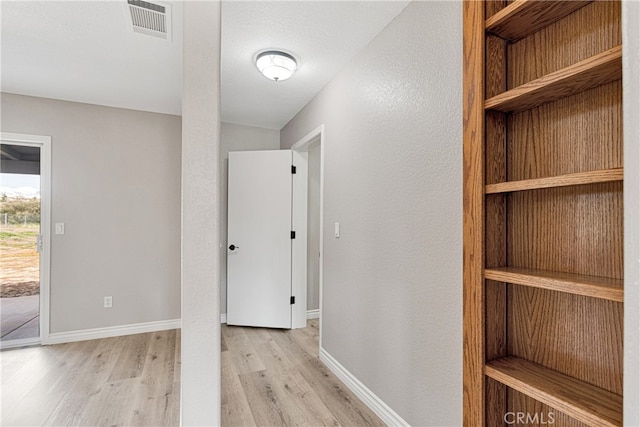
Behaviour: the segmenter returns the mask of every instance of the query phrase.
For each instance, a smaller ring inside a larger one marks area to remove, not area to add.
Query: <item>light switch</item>
[[[56,223],[55,226],[55,234],[60,235],[66,234],[65,233],[65,224],[63,223]]]
[[[334,234],[335,238],[339,238],[340,236],[340,225],[337,221],[335,224],[334,222]]]

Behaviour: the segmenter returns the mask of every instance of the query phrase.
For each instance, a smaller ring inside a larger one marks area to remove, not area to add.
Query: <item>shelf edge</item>
[[[560,175],[552,177],[530,179],[526,180],[510,181],[502,183],[488,184],[485,187],[485,194],[492,194],[510,192],[531,190],[593,184],[619,181],[623,181],[623,168],[608,169]]]
[[[566,375],[518,357],[511,356],[494,360],[487,363],[484,368],[485,375],[515,390],[570,416],[577,420],[590,425],[607,426],[612,427],[622,425],[622,397]]]
[[[553,2],[541,8],[542,2],[529,0],[517,0],[500,10],[485,21],[485,25],[486,31],[499,37],[513,42],[541,30],[559,20],[578,10],[592,2],[592,0],[578,1],[577,0],[560,2],[560,1]],[[532,15],[534,24],[527,27],[519,26],[520,31],[513,30],[513,25],[509,25],[510,21],[520,21],[525,14]]]
[[[534,108],[545,103],[555,101],[604,84],[620,79],[622,75],[622,46],[619,45],[591,57],[541,77],[485,100],[485,109],[506,112],[516,112]],[[567,82],[575,82],[568,86]]]
[[[623,302],[624,296],[624,292],[621,279],[619,288],[605,283],[607,280],[610,282],[618,282],[616,279],[602,279],[602,284],[597,284],[597,278],[593,277],[593,283],[589,283],[585,280],[579,280],[583,277],[588,277],[590,276],[573,275],[565,274],[566,278],[554,277],[552,272],[548,272],[540,270],[538,275],[534,274],[529,274],[522,272],[530,269],[522,269],[512,268],[510,271],[508,267],[506,268],[497,268],[485,269],[485,279],[544,289],[619,302]]]

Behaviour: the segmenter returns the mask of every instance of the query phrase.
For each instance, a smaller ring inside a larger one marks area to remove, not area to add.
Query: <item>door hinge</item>
[[[291,239],[295,239],[296,237],[296,233],[295,231],[291,231]]]
[[[291,168],[291,172],[292,174],[296,174],[296,166],[292,165]]]
[[[293,304],[291,305],[295,304],[295,296],[291,296],[290,299],[290,304]]]

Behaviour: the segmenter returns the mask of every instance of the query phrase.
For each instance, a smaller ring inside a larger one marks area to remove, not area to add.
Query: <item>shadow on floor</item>
[[[35,338],[39,336],[39,295],[7,298],[0,298],[0,319],[1,341],[29,338]]]

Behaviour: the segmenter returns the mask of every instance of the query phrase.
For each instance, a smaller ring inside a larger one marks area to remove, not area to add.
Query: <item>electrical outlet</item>
[[[112,296],[105,296],[104,299],[104,308],[111,308],[112,306]]]

